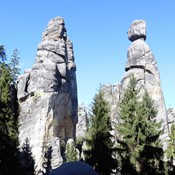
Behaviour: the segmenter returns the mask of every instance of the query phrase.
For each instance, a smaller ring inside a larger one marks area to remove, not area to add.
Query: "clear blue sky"
[[[77,67],[77,73],[78,91],[79,103],[89,104],[91,101],[100,83],[107,83],[114,84],[120,82],[124,74],[124,69],[127,58],[127,52],[130,42],[127,37],[127,31],[132,21],[136,19],[145,19],[147,22],[147,39],[146,41],[149,45],[157,60],[162,82],[163,91],[167,107],[175,107],[175,21],[175,0],[149,0],[145,1],[137,0],[14,0],[5,0],[0,3],[1,8],[0,15],[1,24],[0,27],[0,44],[5,46],[8,58],[12,55],[14,49],[17,48],[20,52],[20,61],[22,70],[30,68],[34,62],[38,44],[40,43],[42,34],[49,20],[57,16],[62,16],[65,20],[68,35],[74,45],[75,60]]]

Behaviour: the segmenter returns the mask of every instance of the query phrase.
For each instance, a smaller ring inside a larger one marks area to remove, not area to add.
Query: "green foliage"
[[[26,138],[25,142],[23,144],[22,149],[21,147],[22,151],[20,153],[20,170],[19,174],[22,175],[34,175],[35,173],[35,162],[33,158],[31,149],[28,138]]]
[[[108,104],[107,103],[104,99],[102,90],[100,89],[98,93],[95,96],[93,101],[91,111],[92,109],[92,113],[90,117],[90,121],[86,140],[87,146],[87,150],[85,150],[85,156],[86,162],[93,166],[98,173],[102,175],[110,174],[112,171],[116,166],[116,162],[113,156],[114,151],[113,146],[112,136],[110,133],[111,129],[111,124],[110,120]]]
[[[163,152],[160,142],[159,138],[160,134],[160,129],[161,123],[154,122],[157,112],[154,107],[153,102],[146,91],[143,97],[141,102],[138,98],[138,91],[136,87],[136,78],[132,77],[128,86],[124,93],[123,97],[120,104],[120,108],[119,115],[121,119],[120,124],[116,127],[118,134],[122,137],[118,141],[118,152],[120,156],[121,160],[122,172],[124,174],[128,174],[129,172],[133,174],[157,174],[161,173],[163,166],[162,160]],[[129,166],[126,167],[127,163]]]
[[[18,56],[19,54],[18,50],[16,48],[13,52],[13,55],[11,57],[10,63],[9,63],[11,75],[14,83],[16,82],[17,78],[20,73],[19,62],[20,57]]]
[[[170,175],[171,175],[175,174],[175,166],[173,162],[174,160],[175,162],[175,125],[173,124],[172,123],[171,130],[169,137],[169,140],[167,140],[167,148],[165,152],[168,160],[166,163],[167,174]]]
[[[18,128],[17,117],[15,114],[12,102],[12,92],[11,94],[12,88],[11,90],[12,84],[12,78],[11,78],[9,66],[4,63],[6,62],[2,62],[0,65],[0,164],[1,174],[7,174],[12,175],[10,174],[15,174],[17,167],[17,162],[18,152],[17,148],[18,144]]]
[[[73,139],[71,143],[68,142],[66,145],[66,161],[69,162],[77,161],[79,159],[77,157],[78,155],[75,144],[75,141],[74,143]]]

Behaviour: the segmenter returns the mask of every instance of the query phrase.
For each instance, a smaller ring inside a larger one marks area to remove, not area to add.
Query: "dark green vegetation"
[[[20,161],[19,162],[20,166],[19,169],[20,167],[19,171],[20,169],[19,174],[22,175],[34,175],[35,173],[35,162],[32,156],[32,153],[31,148],[29,142],[29,141],[26,137],[25,143],[23,144],[21,152],[19,154]]]
[[[109,108],[107,103],[106,102],[103,97],[103,93],[100,88],[98,93],[95,95],[92,106],[92,113],[90,117],[90,121],[86,140],[87,146],[87,150],[85,151],[86,161],[88,163],[93,166],[98,173],[102,175],[106,175],[111,173],[114,168],[115,170],[116,164],[117,166],[115,159],[113,158],[114,152],[114,142],[111,140],[114,140],[112,135],[110,133],[111,129],[112,131],[109,112]]]
[[[6,64],[6,54],[3,46],[0,46],[0,55],[1,59],[0,66],[0,165],[1,175],[6,174],[10,175],[13,174],[17,174],[18,160],[18,152],[17,148],[18,144],[18,125],[17,116],[18,118],[17,101],[15,85],[13,83],[13,79],[11,75],[11,69],[10,65]]]
[[[51,146],[49,147],[48,147],[44,155],[44,159],[42,165],[42,170],[40,170],[40,174],[45,175],[47,175],[51,172],[52,168],[51,164],[52,154],[53,151]]]
[[[21,151],[18,148],[18,104],[17,99],[16,80],[20,70],[18,67],[19,63],[19,59],[17,49],[15,49],[9,64],[7,63],[6,54],[4,46],[0,46],[0,59],[1,57],[0,64],[0,174],[3,175],[34,175],[34,162],[28,140],[24,144]],[[23,161],[21,163],[20,158],[23,157]]]
[[[160,129],[161,123],[157,123],[154,119],[157,113],[153,106],[153,102],[146,91],[142,99],[137,100],[142,97],[138,97],[139,94],[136,88],[137,81],[132,77],[127,89],[125,91],[122,99],[120,103],[120,108],[119,115],[121,119],[121,123],[117,126],[117,130],[121,138],[118,138],[118,151],[120,159],[122,170],[122,174],[154,174],[154,175],[163,173],[163,151],[161,143],[159,137],[161,133]]]

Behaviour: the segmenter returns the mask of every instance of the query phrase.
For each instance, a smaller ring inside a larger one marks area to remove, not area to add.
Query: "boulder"
[[[143,38],[145,41],[146,37],[146,21],[142,20],[134,20],[131,25],[128,31],[128,37],[130,41],[134,41],[140,38]]]

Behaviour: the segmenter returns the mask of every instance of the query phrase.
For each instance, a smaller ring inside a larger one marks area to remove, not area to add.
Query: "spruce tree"
[[[165,151],[167,159],[166,166],[166,173],[167,175],[171,175],[175,174],[175,167],[174,163],[175,159],[175,125],[173,124],[172,123],[171,130],[169,137],[169,140],[167,140],[167,149]]]
[[[12,174],[16,174],[17,168],[17,161],[18,153],[17,149],[18,143],[18,131],[17,116],[15,116],[12,105],[11,94],[11,87],[12,79],[10,73],[10,69],[8,65],[3,62],[2,62],[0,66],[0,164],[1,174],[7,174],[11,175]]]
[[[85,151],[85,158],[87,163],[94,167],[97,172],[101,175],[107,175],[111,173],[113,169],[117,166],[115,160],[113,156],[114,151],[113,146],[113,137],[110,132],[112,128],[111,129],[111,125],[109,113],[109,108],[107,103],[104,99],[102,90],[100,89],[93,99],[92,108],[91,107],[92,112],[90,116],[90,120],[89,127],[87,132],[87,136],[86,140],[87,148]]]
[[[136,87],[136,78],[132,77],[128,86],[124,93],[123,97],[120,104],[119,116],[121,120],[116,129],[120,137],[118,140],[118,152],[120,156],[121,160],[122,172],[124,174],[143,174],[147,175],[152,174],[156,175],[157,174],[161,174],[163,170],[163,165],[162,160],[163,152],[159,138],[160,134],[160,129],[161,123],[156,123],[155,119],[157,112],[154,107],[154,103],[146,91],[141,101],[138,96],[138,91]]]
[[[18,56],[19,54],[19,52],[16,48],[14,51],[13,49],[13,53],[11,57],[10,62],[9,64],[12,78],[14,83],[16,83],[17,78],[20,73],[19,62],[20,57]]]

